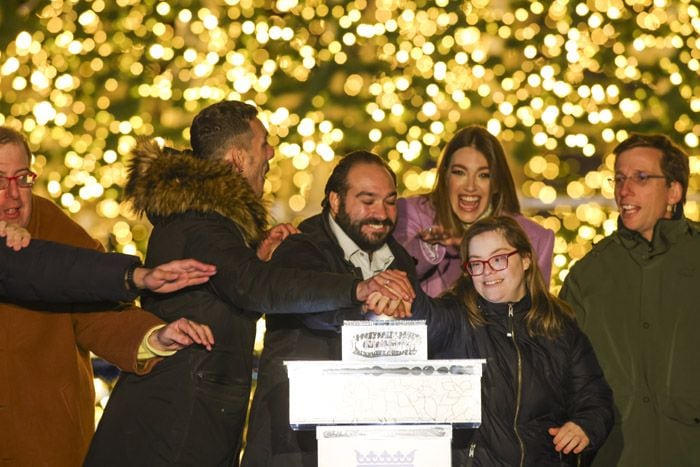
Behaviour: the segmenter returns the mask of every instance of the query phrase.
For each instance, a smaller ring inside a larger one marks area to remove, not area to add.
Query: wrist
[[[153,328],[147,333],[147,337],[144,340],[144,344],[147,350],[155,356],[166,357],[174,354],[177,350],[168,349],[168,347],[160,341],[160,334],[167,325],[163,324],[157,326]]]
[[[133,293],[138,293],[142,291],[143,279],[144,272],[139,263],[134,261],[126,270],[124,276],[124,280],[125,288],[129,291]]]
[[[367,284],[363,281],[357,281],[353,290],[353,302],[358,303],[363,303],[367,299],[368,293]]]

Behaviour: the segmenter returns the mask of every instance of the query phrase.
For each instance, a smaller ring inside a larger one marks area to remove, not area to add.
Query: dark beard
[[[341,228],[356,244],[359,248],[368,253],[372,253],[382,247],[385,243],[387,238],[393,232],[395,225],[390,219],[386,219],[380,220],[375,218],[371,218],[353,222],[350,218],[346,211],[344,200],[341,198],[338,214],[335,219],[336,222]],[[362,231],[362,227],[367,224],[380,224],[388,226],[389,229],[386,235],[375,235],[367,236]]]

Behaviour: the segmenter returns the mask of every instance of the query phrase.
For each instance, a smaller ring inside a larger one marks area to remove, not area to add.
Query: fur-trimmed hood
[[[203,160],[193,157],[188,151],[180,152],[168,149],[164,150],[153,140],[140,140],[132,151],[132,159],[128,166],[129,175],[125,190],[125,199],[132,202],[135,211],[139,214],[146,213],[150,218],[165,217],[190,211],[195,211],[207,213],[216,212],[232,220],[239,228],[248,243],[255,244],[261,240],[267,224],[267,213],[261,199],[255,195],[246,180],[228,164],[222,161]]]

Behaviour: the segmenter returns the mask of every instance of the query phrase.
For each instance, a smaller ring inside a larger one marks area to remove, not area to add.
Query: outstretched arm
[[[150,347],[160,352],[167,352],[180,350],[195,343],[204,346],[207,350],[211,350],[214,343],[214,338],[212,332],[208,326],[203,324],[198,323],[185,318],[180,318],[153,332],[148,337],[148,343]]]
[[[113,301],[130,301],[136,298],[139,288],[165,293],[171,292],[180,288],[205,282],[215,273],[215,268],[192,260],[175,261],[150,269],[139,267],[139,259],[133,256],[115,253],[108,253],[35,239],[19,252],[0,244],[0,297],[12,300],[24,301],[62,303]],[[128,270],[133,272],[133,290],[129,289],[125,280]]]

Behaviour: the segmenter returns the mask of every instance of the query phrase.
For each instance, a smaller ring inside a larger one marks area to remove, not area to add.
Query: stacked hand
[[[377,315],[381,315],[381,314],[399,319],[407,318],[411,316],[411,308],[412,302],[400,299],[393,299],[379,292],[372,292],[365,303],[364,308],[366,311],[370,311]]]
[[[168,351],[179,350],[195,343],[202,345],[208,350],[211,350],[214,343],[214,338],[210,329],[207,325],[196,323],[185,318],[181,318],[153,332],[148,338],[149,345],[155,349],[162,351]]]
[[[185,287],[201,284],[207,282],[212,275],[216,274],[216,266],[205,264],[192,259],[185,259],[172,261],[158,266],[152,269],[139,267],[135,269],[133,278],[136,286],[141,289],[146,289],[160,293],[170,293]]]
[[[29,245],[31,237],[28,231],[16,224],[8,223],[5,221],[0,221],[0,237],[6,237],[6,245],[11,248],[17,251]]]
[[[411,314],[410,305],[415,297],[415,293],[411,284],[405,272],[397,270],[386,270],[358,284],[356,292],[357,298],[366,304],[362,307],[366,311],[371,311],[378,315],[382,313],[399,318],[409,317]]]
[[[431,244],[439,244],[445,246],[453,246],[458,248],[461,244],[462,238],[461,236],[455,236],[443,227],[439,225],[434,225],[424,230],[419,232],[418,235],[424,242]]]

